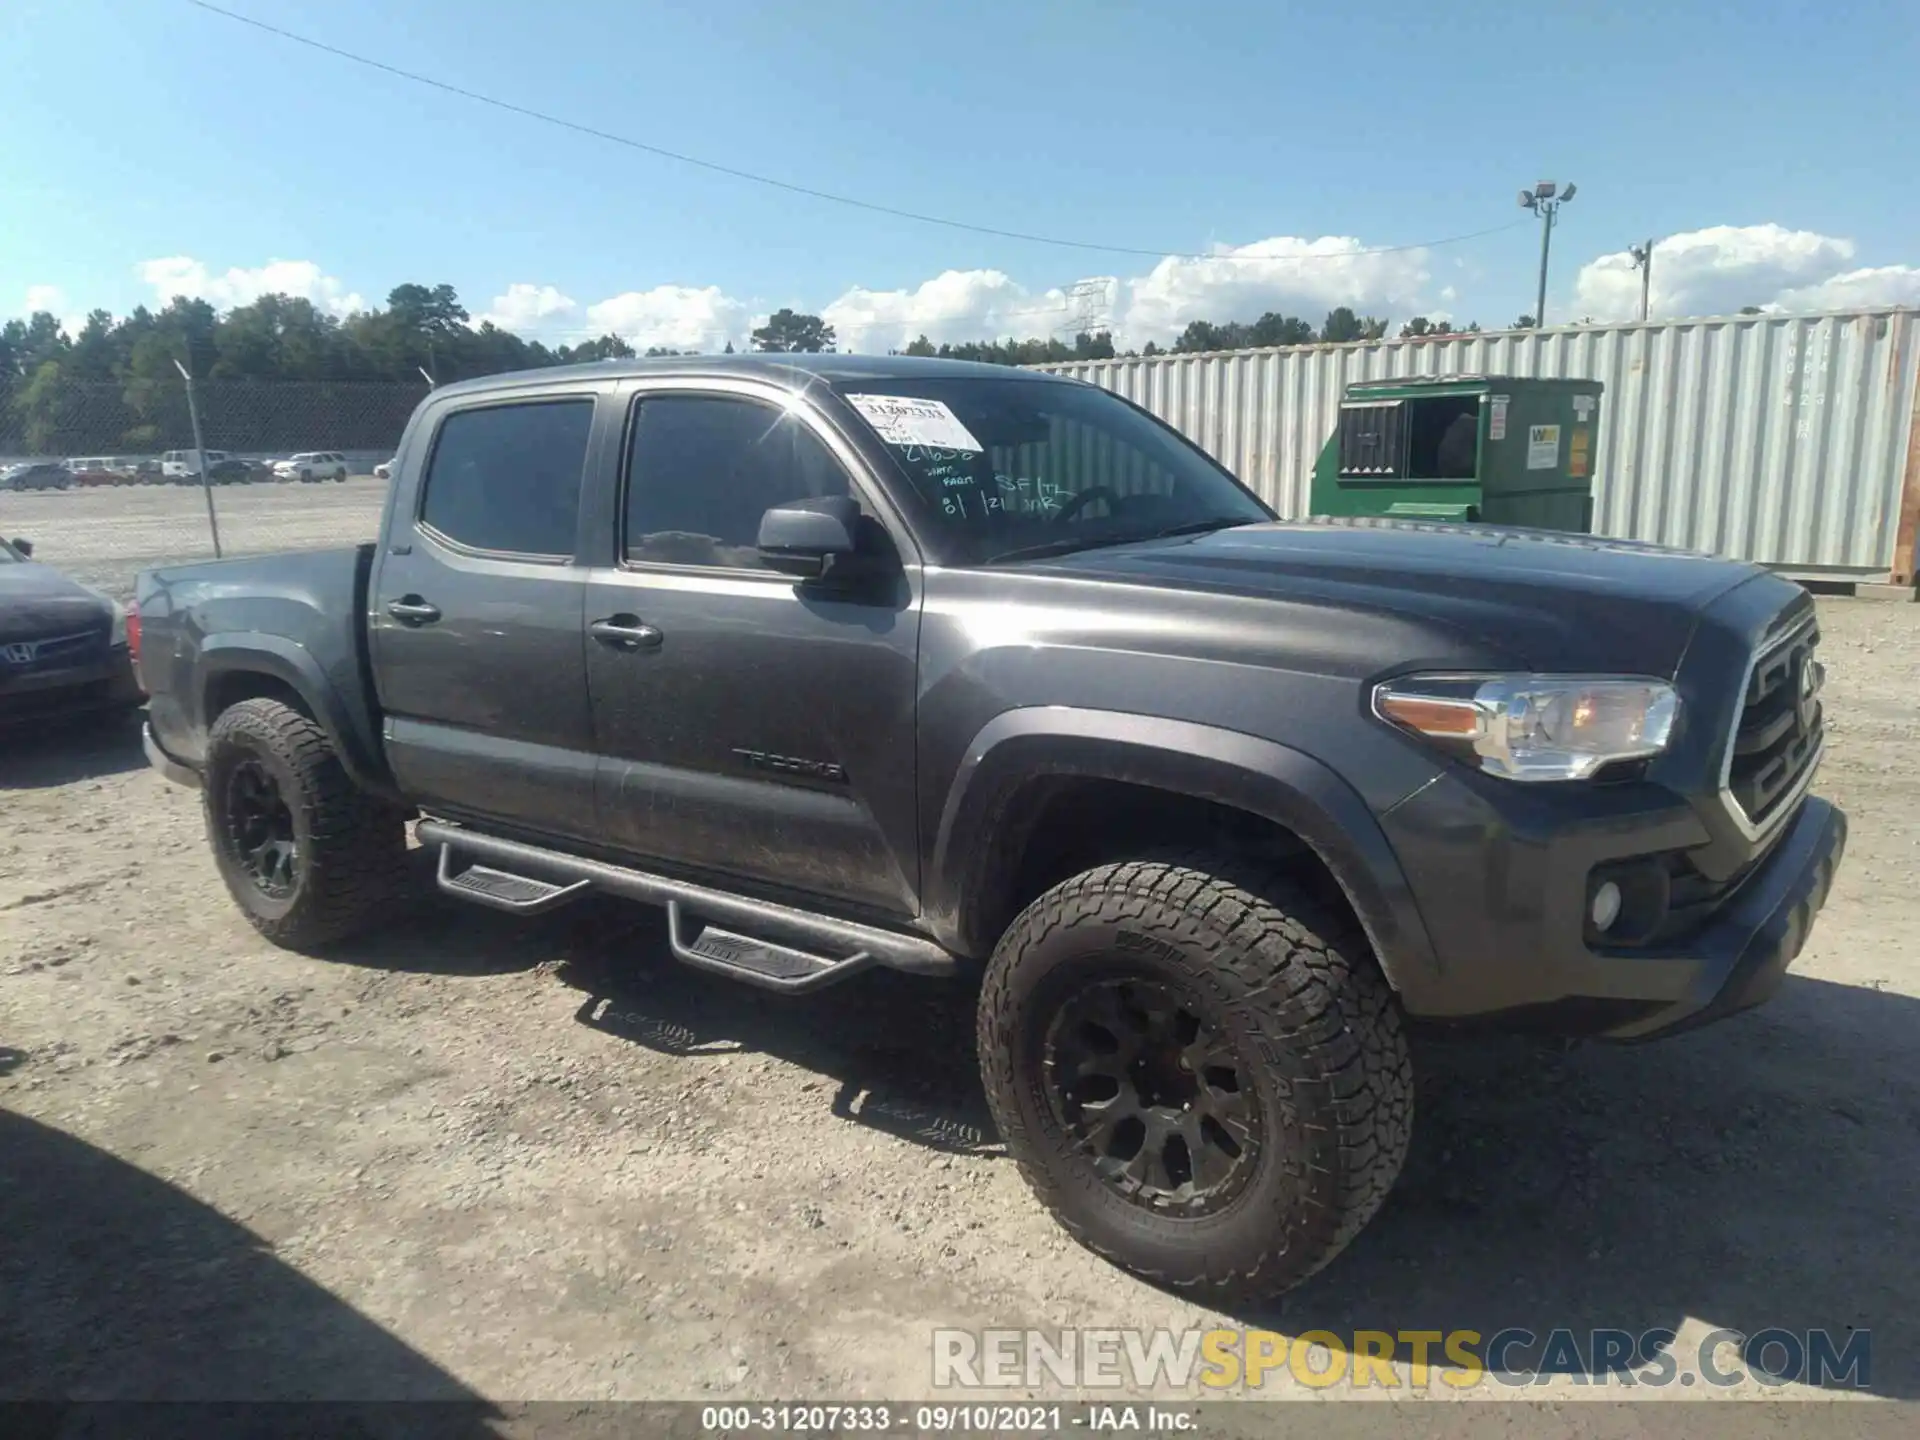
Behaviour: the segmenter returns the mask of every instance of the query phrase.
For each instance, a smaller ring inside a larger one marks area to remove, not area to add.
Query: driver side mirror
[[[33,550],[33,546],[31,542],[23,538],[16,537],[10,541],[11,547],[23,556],[31,557]]]
[[[856,555],[860,513],[858,503],[851,496],[841,495],[794,500],[765,511],[758,531],[758,553],[763,566],[802,579],[822,579]]]

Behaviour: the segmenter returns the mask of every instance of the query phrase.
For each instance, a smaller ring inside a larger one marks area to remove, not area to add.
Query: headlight
[[[1643,678],[1535,675],[1411,676],[1374,687],[1374,710],[1383,720],[1474,757],[1486,772],[1519,781],[1577,780],[1590,776],[1609,763],[1645,758],[1665,751],[1675,731],[1681,706],[1678,695],[1667,682]]]
[[[128,619],[126,609],[117,602],[111,602],[113,616],[110,640],[112,646],[125,646],[128,642]]]

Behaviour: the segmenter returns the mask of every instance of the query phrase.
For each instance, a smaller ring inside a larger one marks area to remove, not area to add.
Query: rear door
[[[375,575],[369,619],[376,683],[385,717],[385,747],[401,789],[431,811],[534,832],[571,836],[592,835],[594,757],[583,654],[583,600],[588,571],[579,561],[581,490],[596,445],[596,406],[605,387],[576,385],[451,398],[423,419],[428,429],[396,481],[384,550]]]
[[[593,573],[587,593],[587,668],[601,753],[600,809],[609,840],[651,864],[771,895],[830,899],[849,909],[896,917],[916,912],[918,884],[914,765],[915,683],[919,619],[917,562],[904,531],[891,524],[856,455],[825,419],[778,388],[748,381],[651,382],[634,396],[628,415],[616,564]],[[826,592],[761,567],[755,544],[761,515],[772,505],[811,496],[850,493],[864,506],[862,545],[881,558],[883,577],[856,593]],[[640,626],[644,642],[621,639]]]

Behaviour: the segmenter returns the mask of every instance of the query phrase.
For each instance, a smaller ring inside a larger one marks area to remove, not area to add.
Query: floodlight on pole
[[[1559,208],[1574,197],[1577,187],[1571,181],[1562,188],[1557,182],[1542,179],[1530,189],[1521,189],[1519,202],[1522,207],[1532,211],[1541,218],[1543,225],[1537,301],[1534,316],[1535,328],[1544,328],[1544,312],[1552,231]]]

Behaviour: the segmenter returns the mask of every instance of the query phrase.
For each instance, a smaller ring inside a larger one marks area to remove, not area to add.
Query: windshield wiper
[[[1153,532],[1141,539],[1163,539],[1205,533],[1259,522],[1251,519],[1214,517],[1204,520],[1194,521],[1172,526]]]
[[[981,563],[996,564],[1010,560],[1039,558],[1086,549],[1099,548],[1132,543],[1151,537],[1127,534],[1101,536],[1069,536],[1050,541],[1000,552],[988,557]]]
[[[1071,536],[994,554],[982,563],[995,564],[1011,560],[1042,558],[1085,549],[1110,547],[1203,533],[1257,522],[1251,519],[1213,517],[1208,519],[1188,522],[1145,533],[1124,533],[1095,536]]]

